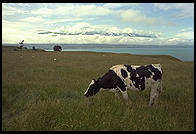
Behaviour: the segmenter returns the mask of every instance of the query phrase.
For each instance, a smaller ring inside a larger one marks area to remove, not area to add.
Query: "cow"
[[[107,73],[97,80],[93,79],[90,83],[87,89],[84,94],[85,97],[93,96],[99,92],[99,91],[108,90],[114,92],[115,96],[117,96],[119,92],[123,94],[122,95],[125,100],[126,104],[128,104],[128,97],[127,90],[139,91],[143,91],[149,88],[151,88],[149,106],[153,105],[156,101],[159,95],[162,90],[162,68],[161,64],[151,64],[149,65],[142,65],[138,66],[134,65],[116,65],[111,67]]]

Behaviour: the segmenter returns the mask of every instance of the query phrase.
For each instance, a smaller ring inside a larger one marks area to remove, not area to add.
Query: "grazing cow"
[[[161,65],[159,64],[152,64],[143,66],[127,65],[116,65],[110,68],[108,72],[103,76],[97,80],[92,80],[85,93],[84,92],[84,96],[88,97],[94,95],[100,91],[104,90],[108,90],[114,92],[116,96],[120,92],[122,93],[123,97],[126,101],[126,103],[128,102],[128,98],[127,89],[138,91],[143,91],[147,89],[147,88],[151,88],[149,105],[152,105],[155,101],[156,103],[157,98],[162,90],[162,72]]]

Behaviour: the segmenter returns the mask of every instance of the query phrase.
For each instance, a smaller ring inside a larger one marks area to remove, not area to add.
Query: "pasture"
[[[143,55],[118,54],[108,53],[84,52],[54,52],[32,51],[13,51],[9,48],[3,47],[2,52],[2,131],[25,130],[68,131],[72,130],[81,131],[86,130],[91,131],[95,130],[112,131],[118,130],[127,131],[148,131],[152,130],[165,131],[194,131],[194,62],[183,62],[170,56],[158,55],[151,55],[147,56]],[[156,105],[148,106],[150,91],[140,92],[128,91],[129,99],[129,104],[126,108],[122,95],[115,97],[113,93],[109,92],[100,92],[87,101],[83,95],[92,79],[96,79],[106,73],[111,66],[118,64],[127,64],[142,65],[161,62],[163,70],[163,91],[160,96]]]

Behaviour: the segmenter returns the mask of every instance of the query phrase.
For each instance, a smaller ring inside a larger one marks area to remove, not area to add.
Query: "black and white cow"
[[[155,101],[156,103],[157,98],[162,90],[162,69],[160,64],[152,64],[143,66],[127,65],[116,65],[110,68],[108,72],[103,76],[97,80],[92,80],[85,93],[83,95],[87,97],[95,95],[97,93],[102,90],[108,90],[114,92],[116,96],[120,92],[122,93],[123,97],[126,101],[126,103],[128,102],[128,98],[127,89],[138,91],[143,91],[147,89],[147,88],[151,88],[149,105],[152,105]]]

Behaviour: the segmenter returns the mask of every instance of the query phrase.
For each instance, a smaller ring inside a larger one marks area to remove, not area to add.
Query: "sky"
[[[148,45],[194,45],[194,3],[2,3],[2,43],[18,43],[23,40],[27,43],[53,43],[76,44],[113,44]]]

